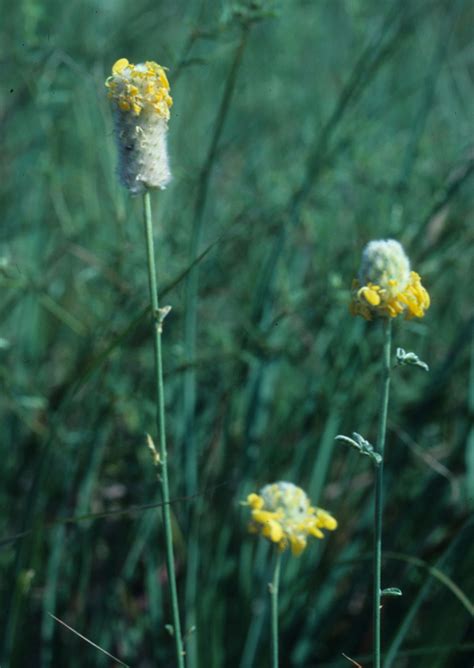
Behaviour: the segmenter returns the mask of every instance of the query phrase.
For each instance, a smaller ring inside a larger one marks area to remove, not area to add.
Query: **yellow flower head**
[[[280,550],[284,550],[290,545],[293,554],[298,555],[304,550],[307,544],[307,536],[312,536],[322,539],[324,535],[321,529],[333,530],[337,528],[337,522],[327,511],[311,506],[310,501],[305,492],[300,488],[291,483],[282,481],[264,486],[259,493],[252,493],[246,498],[251,510],[251,522],[248,529],[253,533],[260,533],[269,540],[277,544]]]
[[[112,75],[106,79],[105,84],[109,91],[109,98],[114,101],[119,109],[123,112],[129,112],[135,116],[145,113],[156,114],[168,121],[170,114],[169,110],[172,105],[172,99],[169,93],[170,87],[164,68],[152,61],[136,65],[131,64],[126,58],[121,58],[112,66]]]
[[[410,262],[399,242],[391,239],[371,241],[364,249],[358,279],[353,282],[351,309],[352,315],[360,315],[370,321],[374,316],[389,317],[396,317],[403,313],[407,319],[415,317],[423,317],[430,304],[429,294],[423,286],[419,275],[410,269]]]
[[[115,133],[118,150],[118,173],[122,183],[132,195],[140,194],[151,188],[165,189],[171,178],[167,145],[168,123],[172,101],[169,91],[169,85],[164,68],[152,61],[137,65],[132,64],[125,58],[121,58],[112,66],[112,75],[105,82],[114,110]]]

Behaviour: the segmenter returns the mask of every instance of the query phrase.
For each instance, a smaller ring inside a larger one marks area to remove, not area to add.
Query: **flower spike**
[[[112,66],[112,74],[105,82],[114,111],[116,136],[119,153],[119,174],[121,182],[133,195],[143,193],[148,188],[157,188],[164,189],[171,179],[167,149],[167,139],[168,123],[172,101],[169,84],[164,68],[151,60],[135,66],[125,58],[121,58]]]

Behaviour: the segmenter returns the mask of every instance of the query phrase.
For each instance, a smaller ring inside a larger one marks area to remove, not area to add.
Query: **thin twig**
[[[47,613],[56,621],[65,627],[70,631],[89,644],[107,656],[126,668],[130,668],[130,666],[119,659],[83,635],[60,619],[51,613]]]
[[[342,653],[342,656],[345,658],[358,668],[363,668],[362,664],[359,663],[348,656],[344,653]]]
[[[163,508],[163,502],[157,502],[148,504],[129,506],[125,508],[118,508],[95,513],[87,513],[82,515],[70,516],[56,519],[43,525],[41,529],[49,530],[59,525],[74,524],[86,521],[93,521],[99,519],[104,519],[114,516],[126,515],[159,508]],[[217,489],[230,483],[228,481],[224,481],[193,495],[189,495],[171,498],[168,502],[170,506],[185,501],[190,502],[196,499],[213,493]],[[36,528],[23,531],[6,537],[0,540],[0,549],[7,545],[23,538],[38,530],[36,519],[31,523],[35,524]]]

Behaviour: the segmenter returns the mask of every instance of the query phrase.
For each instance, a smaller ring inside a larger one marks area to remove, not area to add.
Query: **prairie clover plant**
[[[282,552],[291,547],[292,555],[299,556],[307,546],[307,538],[311,536],[321,539],[325,537],[322,529],[333,530],[337,529],[337,520],[326,511],[312,506],[308,497],[302,489],[289,482],[280,481],[276,483],[266,485],[257,493],[249,494],[245,503],[250,507],[251,515],[249,529],[250,533],[259,533],[275,545],[277,549],[273,578],[270,587],[271,603],[272,668],[278,668],[278,595]]]
[[[172,628],[176,653],[176,666],[184,668],[184,658],[174,561],[167,459],[162,351],[163,322],[170,310],[169,306],[159,307],[153,235],[150,188],[164,189],[171,177],[167,151],[167,139],[168,123],[172,101],[169,84],[163,67],[152,61],[134,65],[123,57],[112,66],[112,74],[105,82],[114,111],[116,137],[119,153],[119,174],[122,183],[132,195],[143,194],[145,236],[151,311],[153,321],[157,427],[159,438],[159,453],[155,450],[152,439],[148,436],[148,444],[152,451],[154,463],[160,468],[158,478],[161,484],[166,557],[173,623]]]
[[[419,275],[411,269],[409,260],[401,244],[394,239],[370,241],[364,249],[358,279],[353,282],[350,310],[353,315],[359,315],[368,320],[379,319],[382,323],[384,334],[381,375],[380,404],[377,443],[375,448],[359,434],[355,432],[352,439],[344,435],[336,438],[347,443],[371,459],[375,467],[374,539],[373,598],[374,631],[373,664],[374,668],[381,668],[381,596],[400,596],[402,591],[393,587],[382,590],[381,585],[383,477],[384,454],[390,383],[392,319],[403,315],[405,319],[422,318],[430,305],[430,296],[423,286]],[[397,365],[416,365],[428,371],[428,366],[414,353],[408,353],[399,347],[397,351]]]

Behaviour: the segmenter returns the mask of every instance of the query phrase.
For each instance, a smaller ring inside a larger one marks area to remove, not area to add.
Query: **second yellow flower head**
[[[261,533],[265,538],[278,545],[279,549],[283,550],[290,546],[293,554],[298,555],[304,550],[307,544],[307,537],[312,536],[322,539],[324,535],[321,529],[333,530],[337,528],[337,521],[327,511],[311,506],[309,498],[303,490],[292,483],[282,481],[266,485],[257,493],[250,494],[247,498],[247,503],[251,509],[251,521],[249,529],[252,533]]]

